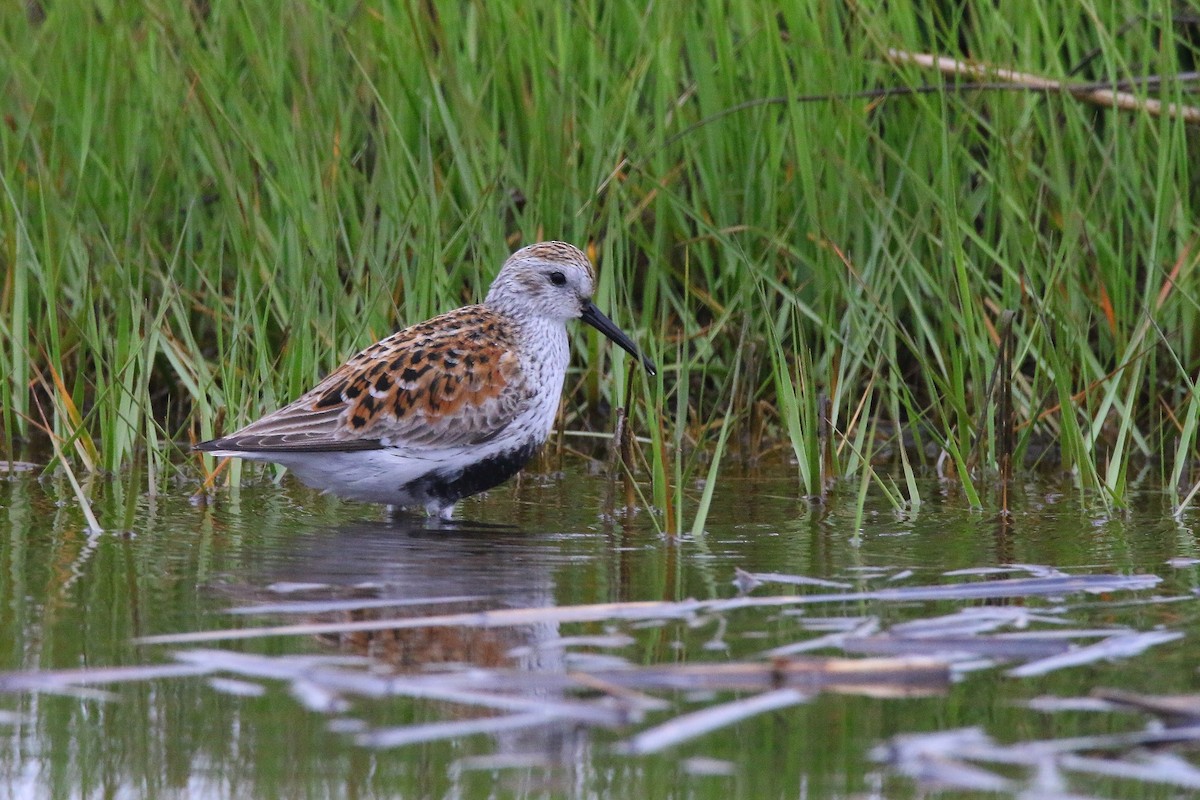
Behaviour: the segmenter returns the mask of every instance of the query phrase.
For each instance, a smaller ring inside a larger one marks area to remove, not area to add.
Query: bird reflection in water
[[[482,526],[471,523],[444,523],[431,530],[429,521],[397,519],[385,522],[361,522],[289,536],[287,549],[280,548],[255,572],[255,589],[234,590],[244,605],[238,610],[275,623],[347,623],[431,617],[489,610],[552,608],[555,603],[555,570],[565,563],[561,536],[533,534],[505,526]],[[318,640],[345,653],[370,658],[372,674],[423,675],[484,669],[520,676],[520,695],[528,700],[551,703],[564,700],[561,680],[537,681],[537,674],[561,676],[566,670],[566,655],[556,621],[500,627],[472,627],[450,624],[321,634]],[[556,725],[548,716],[542,725],[492,733],[498,755],[538,766],[577,764],[587,743],[586,730],[566,720]],[[437,703],[433,717],[453,721],[484,719],[497,713],[492,709],[466,704]]]
[[[431,524],[428,520],[399,518],[387,521],[365,521],[311,531],[290,540],[287,551],[277,552],[254,580],[261,588],[250,591],[256,608],[275,613],[286,610],[292,621],[333,623],[434,616],[504,608],[538,608],[554,606],[554,565],[561,562],[561,542],[551,535],[531,534],[509,526],[468,523]],[[352,653],[370,656],[405,672],[452,665],[552,669],[561,667],[558,649],[540,647],[558,638],[557,625],[536,625],[513,628],[473,628],[446,626],[323,634],[322,641]],[[511,658],[509,652],[518,649],[527,656]]]

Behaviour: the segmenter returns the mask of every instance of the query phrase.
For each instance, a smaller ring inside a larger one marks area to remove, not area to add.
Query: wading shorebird
[[[195,449],[217,455],[282,464],[307,485],[347,499],[386,504],[392,509],[423,508],[429,515],[449,519],[457,501],[498,485],[515,475],[546,441],[554,423],[569,358],[567,321],[581,318],[639,360],[651,376],[657,368],[614,323],[593,304],[595,273],[585,254],[571,244],[553,241],[531,245],[514,252],[503,265],[482,304],[465,306],[401,330],[358,353],[297,400],[230,435],[195,445]]]

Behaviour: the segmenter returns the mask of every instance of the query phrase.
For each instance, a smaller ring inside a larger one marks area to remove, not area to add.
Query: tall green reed
[[[519,243],[557,237],[593,247],[601,262],[600,300],[664,362],[661,382],[643,383],[634,422],[652,435],[653,503],[671,507],[674,531],[691,529],[696,498],[684,488],[713,467],[700,453],[730,455],[783,442],[797,461],[797,494],[820,493],[819,398],[828,398],[835,473],[860,485],[864,476],[903,503],[920,503],[920,476],[938,471],[982,507],[995,460],[968,463],[1004,311],[1015,311],[1017,451],[1042,464],[1054,462],[1108,504],[1127,501],[1132,464],[1162,458],[1172,465],[1159,472],[1183,498],[1194,480],[1196,339],[1194,138],[1181,120],[1137,110],[1103,110],[1068,95],[966,90],[867,98],[855,93],[881,87],[915,90],[942,77],[887,61],[888,48],[956,55],[1060,79],[1116,81],[1151,72],[1168,78],[1153,94],[1180,104],[1190,97],[1174,77],[1196,64],[1194,23],[1126,0],[1080,13],[1027,0],[995,6],[868,2],[842,7],[704,1],[683,6],[632,2],[532,3],[298,2],[287,7],[217,0],[204,4],[115,3],[100,10],[56,3],[41,21],[13,13],[0,20],[5,115],[0,135],[0,256],[7,276],[0,294],[0,407],[7,453],[36,431],[39,404],[62,442],[95,442],[98,471],[145,459],[149,481],[180,467],[182,447],[285,403],[349,353],[395,328],[480,296],[501,259]],[[580,335],[569,424],[600,429],[627,394],[623,357]],[[870,454],[891,451],[894,467],[871,466]]]

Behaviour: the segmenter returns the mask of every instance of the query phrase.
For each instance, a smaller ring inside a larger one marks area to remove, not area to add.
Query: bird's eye
[[[556,286],[561,286],[566,284],[566,276],[561,272],[555,271],[548,274],[548,278],[551,283]]]

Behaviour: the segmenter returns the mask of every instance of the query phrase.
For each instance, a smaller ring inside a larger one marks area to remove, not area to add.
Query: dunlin
[[[348,499],[414,508],[448,519],[457,501],[500,484],[516,474],[546,441],[554,423],[569,356],[567,321],[581,318],[638,359],[651,375],[656,367],[592,301],[595,274],[584,252],[565,242],[544,242],[519,249],[504,263],[482,304],[465,306],[402,330],[363,350],[294,402],[225,437],[200,443],[196,449],[218,455],[282,464],[308,485]]]

